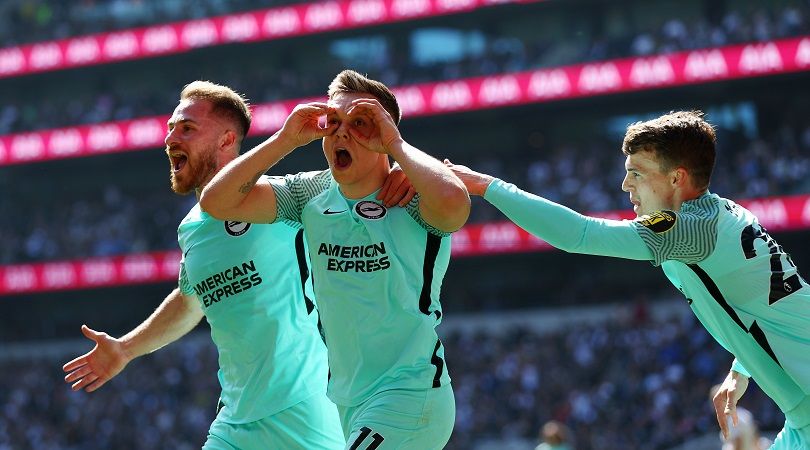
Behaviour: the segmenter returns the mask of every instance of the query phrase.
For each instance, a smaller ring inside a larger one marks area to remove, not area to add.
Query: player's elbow
[[[216,198],[216,193],[212,193],[207,186],[202,192],[199,201],[201,209],[217,220],[224,220],[228,219],[229,211],[224,202],[220,201]]]
[[[452,183],[435,193],[435,210],[441,212],[442,219],[440,228],[444,231],[452,232],[461,228],[467,221],[469,217],[471,206],[469,194],[461,181],[457,183]]]

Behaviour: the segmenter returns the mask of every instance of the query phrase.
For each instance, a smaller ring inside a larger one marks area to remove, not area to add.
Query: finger
[[[412,185],[408,190],[406,194],[403,198],[399,203],[399,206],[402,207],[406,206],[415,196],[416,192]]]
[[[725,440],[728,436],[728,430],[726,417],[725,412],[725,407],[726,403],[718,393],[713,399],[713,405],[715,410],[717,421]]]
[[[87,359],[88,354],[84,354],[74,359],[63,365],[63,371],[70,372],[78,368],[87,364]]]
[[[322,127],[318,126],[317,131],[317,136],[323,138],[321,137],[329,136],[335,133],[338,127],[337,124],[333,123],[331,124],[327,124],[326,126]]]
[[[728,429],[726,416],[722,409],[716,409],[716,415],[719,426],[724,439],[728,439],[729,431]]]
[[[389,173],[385,180],[383,185],[380,191],[376,197],[377,200],[381,200],[386,206],[390,206],[388,204],[388,200],[389,190],[391,186],[392,182],[394,176],[397,176]]]
[[[399,204],[404,198],[408,192],[409,188],[411,187],[410,183],[403,179],[401,183],[393,191],[388,200],[391,204],[386,206],[392,206],[395,204]]]
[[[301,104],[296,107],[299,111],[318,112],[323,112],[335,109],[327,104],[322,102],[311,102],[309,103]]]
[[[382,122],[380,121],[394,122],[392,116],[379,103],[375,103],[362,99],[352,101],[352,105],[347,111],[348,116],[360,115],[360,114],[369,116],[375,121]]]
[[[377,99],[373,98],[362,98],[353,100],[350,104],[350,108],[356,106],[365,108],[377,114],[379,113],[382,116],[386,116],[389,118],[393,119],[390,114]]]
[[[360,143],[363,144],[367,144],[369,141],[369,137],[365,135],[357,130],[353,128],[349,128],[348,132],[352,137]]]
[[[726,404],[724,410],[724,414],[728,417],[730,414],[733,424],[736,426],[738,422],[737,421],[736,403],[734,400],[734,393],[730,389],[727,399]]]
[[[90,374],[82,378],[71,386],[74,391],[80,390],[84,387],[97,380],[98,376],[94,374]]]
[[[86,325],[82,324],[81,330],[84,336],[94,341],[97,341],[102,337],[103,333],[101,333],[90,328]]]
[[[107,379],[100,378],[95,381],[86,387],[85,390],[87,392],[92,392],[96,390],[102,386],[106,383]]]
[[[735,405],[734,408],[732,410],[732,421],[734,426],[737,427],[738,425],[738,417],[736,407]]]
[[[405,178],[406,177],[394,174],[387,177],[391,180],[389,184],[390,186],[383,199],[383,203],[388,207],[395,205],[400,199],[400,191],[404,182],[405,184]]]
[[[85,366],[72,372],[65,376],[65,382],[71,383],[79,379],[84,377],[92,372],[92,370],[89,366]]]

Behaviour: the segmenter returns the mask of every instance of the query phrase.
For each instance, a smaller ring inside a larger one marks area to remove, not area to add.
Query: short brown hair
[[[668,171],[680,166],[688,170],[696,188],[703,189],[708,188],[715,163],[716,151],[716,135],[713,126],[705,121],[703,111],[675,111],[654,119],[629,125],[622,146],[622,152],[626,155],[631,155],[641,151],[652,151],[660,163],[661,171]]]
[[[344,70],[337,75],[330,84],[327,92],[330,100],[338,93],[366,93],[371,95],[378,99],[383,108],[391,115],[397,125],[398,125],[401,119],[401,111],[395,96],[387,86],[379,81],[373,80],[353,70]]]
[[[242,95],[236,92],[231,88],[208,81],[198,81],[187,84],[181,92],[181,100],[192,99],[199,99],[209,101],[212,105],[212,112],[221,116],[235,123],[237,127],[238,142],[241,142],[249,130],[252,118],[248,100]]]

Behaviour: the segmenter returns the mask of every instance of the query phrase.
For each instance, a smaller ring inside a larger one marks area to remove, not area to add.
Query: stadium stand
[[[566,9],[549,11],[542,5],[526,5],[532,14],[491,22],[480,28],[480,14],[453,16],[439,26],[417,22],[401,25],[406,28],[396,33],[381,34],[379,29],[361,30],[363,34],[334,39],[325,50],[321,40],[305,40],[293,53],[280,42],[267,42],[259,59],[251,49],[227,49],[234,64],[223,67],[219,60],[199,51],[185,56],[190,60],[167,73],[146,62],[143,71],[113,71],[101,70],[81,73],[82,83],[75,79],[76,90],[65,91],[57,84],[39,87],[39,94],[33,98],[25,88],[9,92],[0,115],[0,134],[127,119],[163,114],[172,109],[178,87],[193,79],[213,79],[248,93],[254,103],[324,94],[324,75],[344,67],[355,67],[392,86],[396,86],[516,72],[634,56],[662,55],[682,51],[802,36],[810,19],[810,8],[802,2],[787,2],[775,11],[752,5],[738,5],[716,18],[707,15],[710,9],[705,3],[693,1],[675,11],[662,8],[638,11],[618,5],[596,4],[604,10],[591,16],[572,16]],[[538,20],[569,25],[538,32],[536,24]],[[432,49],[436,38],[457,50],[438,53]],[[641,29],[627,24],[641,23]]]

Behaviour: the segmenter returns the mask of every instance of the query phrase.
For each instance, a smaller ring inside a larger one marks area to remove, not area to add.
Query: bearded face
[[[165,150],[169,160],[171,186],[173,191],[179,194],[185,194],[201,190],[207,182],[211,180],[217,171],[217,157],[218,145],[224,129],[216,117],[211,112],[211,105],[207,100],[185,99],[180,102],[168,123],[168,129],[165,141]]]
[[[185,195],[203,187],[216,173],[216,149],[214,145],[202,146],[195,148],[178,144],[167,146],[166,151],[169,158],[171,188],[176,193]]]

